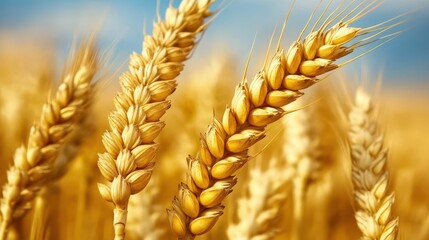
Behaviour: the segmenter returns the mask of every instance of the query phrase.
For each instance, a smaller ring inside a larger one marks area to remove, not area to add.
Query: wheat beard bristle
[[[389,174],[387,168],[387,160],[388,150],[383,146],[384,139],[378,128],[372,102],[370,97],[363,89],[359,89],[356,94],[355,103],[349,115],[349,119],[350,129],[348,138],[352,163],[352,180],[354,188],[354,195],[357,205],[355,216],[358,226],[363,235],[362,240],[372,239],[381,240],[395,240],[397,237],[399,222],[398,218],[393,219],[391,212],[394,201],[394,193],[388,193]]]
[[[5,240],[9,226],[13,223],[13,220],[24,216],[31,207],[34,198],[39,190],[50,176],[53,166],[58,156],[66,138],[72,131],[77,123],[82,117],[82,113],[92,93],[93,87],[92,81],[97,69],[98,60],[94,42],[91,40],[83,44],[74,60],[73,66],[60,85],[54,97],[47,102],[43,107],[41,117],[38,123],[33,126],[30,131],[27,145],[19,147],[15,153],[12,166],[7,172],[7,182],[3,188],[3,197],[0,204],[0,210],[2,217],[2,221],[0,231],[0,239]]]
[[[138,193],[146,186],[150,179],[154,165],[154,161],[158,146],[154,141],[159,135],[165,124],[160,119],[170,107],[170,101],[165,99],[175,91],[177,83],[175,79],[181,72],[184,66],[183,62],[187,59],[195,46],[197,34],[203,31],[206,26],[204,20],[212,14],[208,9],[215,0],[183,0],[177,10],[171,6],[167,9],[165,21],[160,21],[154,25],[153,36],[145,36],[142,54],[134,53],[130,56],[129,71],[123,74],[120,79],[122,90],[114,99],[115,110],[109,116],[110,130],[103,135],[103,142],[106,152],[99,155],[98,165],[101,173],[108,182],[108,185],[99,184],[99,190],[104,200],[114,203],[114,231],[116,240],[124,239],[128,203],[130,195]]]
[[[344,45],[361,35],[367,34],[371,28],[353,28],[348,25],[363,16],[362,11],[347,20],[343,19],[332,27],[327,29],[333,22],[329,21],[310,34],[302,42],[299,38],[289,49],[286,54],[284,49],[277,48],[275,55],[254,79],[250,87],[244,79],[237,87],[230,107],[226,107],[222,121],[215,119],[201,138],[199,154],[195,157],[188,157],[188,167],[186,183],[180,184],[178,193],[172,202],[172,209],[168,210],[171,229],[179,239],[192,239],[207,232],[212,228],[223,213],[222,201],[232,190],[236,182],[235,172],[249,160],[248,149],[264,137],[265,127],[281,118],[286,112],[281,108],[297,99],[303,95],[302,90],[318,82],[317,76],[327,73],[341,66],[334,63],[338,59],[352,53],[355,48],[365,45],[359,42],[350,46]],[[338,18],[334,17],[333,21]]]

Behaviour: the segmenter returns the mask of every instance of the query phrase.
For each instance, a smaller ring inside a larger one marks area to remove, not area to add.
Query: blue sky
[[[0,29],[6,29],[8,34],[20,34],[27,33],[24,37],[31,38],[39,34],[47,34],[59,42],[59,51],[65,54],[74,36],[78,33],[89,31],[99,23],[103,22],[100,39],[103,47],[108,47],[115,43],[115,62],[120,63],[125,62],[132,51],[141,51],[142,32],[145,21],[150,32],[152,20],[155,16],[156,0],[124,1],[86,1],[82,0],[68,1],[49,1],[45,0],[33,1],[32,0],[0,1]],[[414,83],[429,82],[427,71],[429,64],[428,56],[429,50],[429,13],[421,8],[428,6],[427,0],[406,1],[402,0],[387,0],[385,4],[369,16],[359,22],[360,26],[366,26],[383,21],[411,9],[416,8],[421,10],[409,16],[410,21],[404,28],[413,27],[409,31],[376,51],[347,67],[346,70],[368,68],[372,72],[379,72],[381,65],[385,74],[385,83]],[[220,48],[224,48],[231,52],[239,62],[238,66],[242,68],[255,35],[257,35],[256,56],[260,56],[265,52],[268,40],[275,26],[281,24],[290,4],[291,0],[234,0],[220,14],[209,28],[200,45],[195,58],[202,58],[205,54],[214,52]],[[318,0],[298,0],[298,4],[294,10],[286,35],[284,46],[296,37]],[[161,0],[162,13],[170,0]],[[334,0],[335,5],[342,0]],[[256,61],[255,66],[260,62]]]

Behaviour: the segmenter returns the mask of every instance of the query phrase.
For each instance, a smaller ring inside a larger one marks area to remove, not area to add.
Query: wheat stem
[[[292,234],[291,239],[294,240],[299,240],[300,238],[301,231],[302,227],[302,222],[304,207],[304,188],[305,188],[304,184],[301,179],[295,178],[293,181],[293,191],[292,189],[293,197],[293,217],[292,230]]]
[[[2,240],[6,239],[7,230],[7,226],[6,221],[2,220],[0,227],[0,239]]]
[[[50,212],[50,210],[48,206],[47,197],[48,192],[47,194],[48,189],[45,187],[40,191],[39,195],[35,200],[34,213],[32,219],[30,236],[29,239],[32,240],[42,240],[47,239],[47,231],[49,227],[48,220]]]

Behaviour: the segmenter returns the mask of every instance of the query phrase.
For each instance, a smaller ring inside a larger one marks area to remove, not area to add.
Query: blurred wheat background
[[[289,114],[281,122],[268,127],[266,138],[251,151],[252,161],[238,172],[239,181],[226,201],[224,215],[211,231],[197,239],[358,239],[361,235],[354,217],[355,205],[351,177],[351,163],[347,146],[347,115],[352,105],[356,89],[363,85],[374,99],[379,127],[385,134],[385,146],[389,148],[388,167],[390,174],[389,191],[394,191],[396,199],[392,215],[400,218],[399,239],[429,240],[429,192],[424,189],[429,184],[427,138],[429,131],[429,110],[428,43],[429,17],[424,10],[412,14],[406,26],[412,29],[386,45],[341,69],[306,94],[306,98],[293,104],[288,110],[303,109]],[[107,115],[113,108],[112,100],[119,88],[118,77],[126,68],[127,56],[134,51],[140,51],[144,25],[148,33],[152,31],[152,19],[156,19],[156,0],[119,2],[111,1],[17,1],[0,3],[0,185],[6,183],[6,172],[12,161],[15,149],[25,143],[32,125],[40,115],[43,104],[58,85],[72,45],[81,40],[78,36],[95,31],[102,59],[88,125],[72,153],[59,156],[73,159],[59,180],[50,182],[37,195],[33,209],[10,230],[9,239],[113,239],[111,205],[102,199],[96,185],[103,180],[97,166],[97,153],[103,152],[101,136],[108,127]],[[141,193],[130,197],[126,239],[174,239],[166,211],[177,191],[177,185],[184,180],[187,167],[186,156],[199,150],[199,137],[211,122],[213,115],[220,117],[244,71],[246,59],[256,34],[256,46],[249,67],[249,75],[253,76],[263,63],[270,36],[276,24],[280,26],[290,5],[289,0],[237,0],[230,3],[212,22],[182,74],[177,80],[179,85],[171,98],[172,106],[164,118],[166,125],[158,140],[160,146],[157,164],[149,184]],[[368,17],[360,21],[363,25],[381,21],[415,8],[428,8],[425,0],[408,2],[388,1]],[[284,41],[290,43],[299,32],[318,1],[297,1]],[[161,0],[159,6],[162,16],[170,1]],[[261,232],[252,237],[244,235],[255,230],[256,226],[261,226]],[[293,160],[300,157],[308,159],[303,167]],[[310,172],[298,176],[291,167]],[[253,223],[246,213],[261,217]],[[301,198],[297,191],[302,186]],[[176,6],[181,1],[173,1]]]

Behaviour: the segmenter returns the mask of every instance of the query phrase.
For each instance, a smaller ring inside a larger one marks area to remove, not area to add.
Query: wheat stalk
[[[247,195],[239,199],[237,204],[238,222],[228,225],[227,234],[229,239],[240,240],[266,240],[273,239],[279,230],[280,227],[278,223],[281,222],[281,210],[287,199],[288,195],[287,187],[291,182],[293,174],[293,170],[283,164],[279,164],[277,159],[271,159],[269,167],[265,170],[260,166],[250,169],[250,179],[246,186],[247,190]]]
[[[354,188],[354,194],[358,209],[356,210],[355,217],[359,228],[363,235],[361,239],[366,240],[396,240],[399,223],[398,218],[392,219],[391,213],[394,200],[394,193],[388,193],[389,174],[387,168],[387,158],[388,150],[384,146],[384,138],[377,125],[376,118],[373,105],[370,97],[361,87],[356,93],[355,101],[349,116],[350,129],[348,138],[352,163],[352,180]]]
[[[109,116],[110,129],[103,136],[103,142],[106,152],[99,155],[98,165],[102,174],[109,184],[99,184],[99,191],[105,200],[114,204],[114,224],[115,240],[124,239],[128,203],[130,195],[138,193],[146,186],[150,179],[154,165],[154,159],[159,146],[154,142],[165,125],[160,119],[170,107],[171,103],[166,98],[175,91],[177,83],[175,79],[181,72],[184,66],[183,62],[188,58],[196,43],[196,36],[206,27],[204,20],[212,13],[207,9],[215,0],[183,0],[177,10],[171,6],[167,9],[165,22],[160,20],[154,25],[153,36],[145,36],[142,54],[132,53],[129,64],[129,71],[123,74],[120,79],[122,90],[114,99],[115,109]]]
[[[320,162],[318,162],[319,155],[318,144],[318,140],[317,136],[314,132],[313,125],[310,119],[310,115],[306,109],[292,113],[289,117],[283,119],[283,125],[286,129],[285,134],[285,144],[283,150],[283,155],[289,167],[294,170],[292,194],[293,194],[293,220],[292,239],[300,239],[304,207],[304,203],[306,198],[306,193],[311,180],[315,180],[320,166]]]
[[[15,153],[13,164],[9,169],[7,173],[7,182],[3,188],[3,197],[0,204],[0,211],[3,218],[0,229],[0,239],[4,240],[7,234],[8,228],[12,224],[13,220],[21,217],[26,214],[27,210],[31,208],[31,204],[36,194],[50,175],[54,163],[66,138],[79,120],[93,88],[91,81],[97,69],[97,56],[93,40],[83,44],[74,60],[73,65],[69,72],[65,77],[57,90],[56,95],[43,106],[42,113],[39,122],[32,127],[29,136],[27,145],[19,147]]]
[[[248,149],[264,137],[265,127],[269,124],[278,120],[286,113],[281,107],[287,105],[303,95],[302,90],[318,82],[317,76],[327,73],[341,66],[334,63],[338,59],[350,54],[355,49],[365,44],[366,39],[350,46],[344,45],[359,36],[366,34],[374,28],[359,28],[349,27],[350,24],[366,14],[365,10],[358,12],[355,16],[345,20],[354,10],[341,20],[337,20],[338,16],[329,19],[314,31],[316,24],[309,35],[301,42],[301,35],[292,45],[287,52],[277,47],[275,55],[271,60],[255,77],[250,87],[244,77],[236,89],[230,107],[226,107],[222,121],[215,119],[201,138],[199,154],[195,157],[188,156],[188,167],[186,183],[179,184],[179,191],[172,203],[173,208],[168,210],[171,228],[179,239],[192,239],[207,232],[212,228],[223,213],[222,201],[231,191],[237,180],[233,174],[249,160]],[[330,24],[337,21],[335,25]]]
[[[29,239],[32,240],[48,240],[49,238],[49,234],[48,230],[49,226],[48,221],[50,210],[48,206],[47,197],[47,188],[43,188],[40,192],[38,196],[36,197],[34,207],[34,213],[32,219],[31,227],[31,231]]]

